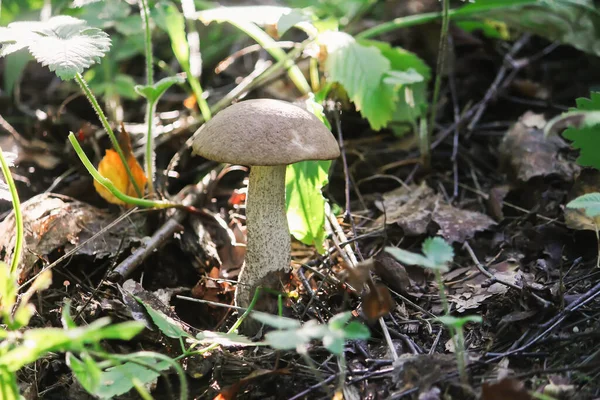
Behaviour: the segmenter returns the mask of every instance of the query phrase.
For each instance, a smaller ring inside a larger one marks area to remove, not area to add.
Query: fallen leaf
[[[506,294],[509,289],[506,285],[497,282],[489,286],[489,279],[473,266],[470,270],[465,271],[465,277],[459,278],[453,274],[452,279],[458,279],[455,284],[448,283],[449,291],[448,300],[456,304],[457,311],[461,313],[469,309],[477,309],[485,300],[494,296]],[[521,265],[515,260],[509,259],[485,268],[498,279],[508,283],[517,284],[522,278],[522,274],[519,267]],[[443,280],[448,281],[446,273]]]
[[[589,193],[600,192],[600,171],[593,169],[585,169],[578,175],[568,196],[568,201],[572,200],[578,197]],[[564,208],[564,216],[566,224],[569,228],[577,230],[590,230],[595,231],[597,226],[600,227],[600,216],[593,217],[589,217],[583,209]]]
[[[41,259],[59,249],[67,251],[84,242],[114,220],[114,216],[90,205],[62,195],[48,193],[35,196],[21,205],[25,235],[24,239],[26,248],[19,266],[19,278],[21,282],[27,279],[35,264]],[[125,248],[134,242],[139,241],[139,232],[143,227],[143,218],[132,215],[115,226],[109,231],[79,248],[76,254],[94,256],[99,258],[115,254],[121,246]],[[11,234],[0,235],[0,248],[5,262],[9,261],[14,251],[16,237],[13,233],[15,229],[14,213],[10,213],[0,225],[0,232],[7,232]]]
[[[286,368],[275,370],[267,370],[261,369],[254,371],[247,376],[241,379],[237,382],[230,386],[223,389],[213,400],[234,400],[237,396],[242,387],[249,383],[250,381],[262,376],[274,374],[288,374],[291,372]]]
[[[98,172],[104,177],[110,180],[118,190],[127,195],[133,197],[139,197],[118,154],[115,150],[108,149],[98,166]],[[129,136],[123,128],[119,138],[119,143],[125,156],[129,168],[138,187],[143,193],[147,180],[144,171],[134,156],[132,150]],[[128,206],[128,204],[114,196],[111,192],[98,182],[94,180],[94,186],[97,192],[109,203]]]
[[[387,286],[381,284],[379,285],[374,285],[369,292],[363,298],[362,308],[365,315],[370,321],[374,321],[388,314],[394,307],[395,303],[389,292]]]
[[[444,203],[441,195],[434,192],[425,182],[420,185],[403,186],[383,195],[383,201],[376,203],[377,208],[384,213],[372,224],[376,228],[380,228],[383,223],[390,224],[396,223],[404,230],[405,235],[418,235],[425,234],[430,223],[435,222],[439,227],[438,235],[442,236],[450,242],[462,242],[474,236],[476,232],[484,230],[495,225],[495,221],[486,215],[478,212],[460,209]]]
[[[432,215],[432,220],[439,225],[440,229],[437,234],[445,238],[450,242],[457,242],[461,243],[468,239],[472,238],[476,232],[485,230],[496,224],[495,221],[486,215],[479,212],[465,210],[459,209],[449,205],[438,203],[435,208]]]
[[[560,150],[568,148],[568,144],[558,136],[545,137],[541,128],[546,124],[542,115],[526,112],[512,128],[508,130],[500,146],[500,151],[502,162],[502,168],[514,179],[525,182],[535,177],[557,175],[565,180],[570,181],[579,169],[577,165],[564,159],[561,155]]]
[[[515,400],[533,400],[533,397],[529,394],[524,385],[521,381],[511,378],[506,378],[499,381],[491,383],[485,382],[482,386],[482,393],[481,400],[504,400],[508,399]]]

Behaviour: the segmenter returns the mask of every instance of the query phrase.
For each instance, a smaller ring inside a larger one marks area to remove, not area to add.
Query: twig
[[[479,271],[488,278],[494,283],[499,283],[516,290],[522,291],[523,288],[519,286],[509,282],[503,280],[498,278],[493,274],[486,270],[480,262],[468,242],[469,241],[465,241],[463,246],[468,252],[472,260]]]

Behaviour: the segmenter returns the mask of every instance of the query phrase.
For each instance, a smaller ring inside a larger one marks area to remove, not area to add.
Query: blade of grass
[[[0,164],[5,181],[10,191],[13,209],[14,210],[16,231],[16,236],[14,252],[10,270],[12,274],[15,272],[20,261],[22,251],[23,243],[24,229],[19,197],[8,163],[0,147]]]

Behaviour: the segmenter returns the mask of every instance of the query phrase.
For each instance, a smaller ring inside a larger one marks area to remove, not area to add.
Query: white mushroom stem
[[[246,206],[247,228],[247,249],[245,262],[238,279],[239,283],[235,295],[235,302],[237,306],[244,307],[248,306],[258,286],[267,285],[280,278],[278,274],[289,271],[291,258],[290,254],[291,248],[290,234],[286,216],[285,197],[285,183],[286,165],[279,166],[253,166],[250,171]]]

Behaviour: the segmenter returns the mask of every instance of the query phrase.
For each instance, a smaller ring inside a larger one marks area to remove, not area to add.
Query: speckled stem
[[[255,166],[251,167],[246,205],[247,227],[247,250],[245,262],[238,279],[240,283],[237,288],[235,298],[236,305],[247,308],[258,286],[271,286],[276,283],[280,272],[289,272],[291,258],[290,254],[291,248],[290,234],[286,216],[285,199],[285,181],[286,166]],[[276,290],[281,288],[271,287]]]

